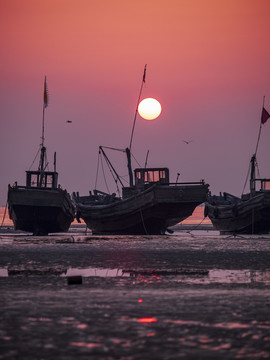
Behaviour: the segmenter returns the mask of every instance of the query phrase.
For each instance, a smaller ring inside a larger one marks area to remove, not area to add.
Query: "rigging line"
[[[260,125],[259,132],[256,146],[255,153],[255,158],[257,153],[260,137],[261,135],[262,123],[262,118],[261,116]],[[262,112],[264,108],[265,96],[263,96],[263,101]]]
[[[133,158],[139,167],[143,167],[141,165],[137,160],[131,152],[132,159]]]
[[[110,165],[111,164],[108,158],[106,157],[105,156],[105,160],[109,169],[110,172],[115,182],[117,182],[117,177],[115,177],[114,173]]]
[[[123,186],[124,186],[120,178],[119,177],[118,173],[117,173],[112,164],[108,158],[102,147],[101,146],[99,147],[101,151],[103,156],[106,160],[108,166],[111,172],[111,169],[121,184],[123,188]]]
[[[99,150],[98,155],[97,167],[96,174],[95,183],[95,187],[94,187],[96,190],[98,177],[99,171],[99,167],[100,159],[101,155]]]
[[[30,171],[32,167],[35,162],[40,151],[40,146],[35,157],[32,163],[29,168]]]
[[[138,111],[138,108],[140,101],[143,85],[145,83],[146,71],[147,64],[145,64],[143,77],[140,90],[138,99],[135,113],[133,124],[131,136],[130,141],[129,149],[131,150],[131,148],[133,137],[135,125]]]
[[[116,189],[116,193],[117,191],[119,198],[120,196],[120,190],[118,184],[117,179],[115,179]]]
[[[7,208],[8,200],[6,202],[5,209],[2,221],[0,228],[2,228],[3,224],[5,219],[6,213]]]
[[[117,151],[124,152],[127,150],[123,149],[122,149],[110,147],[104,146],[99,146],[103,149],[104,147],[104,149],[108,149]]]
[[[249,166],[246,178],[242,192],[243,193],[241,194],[242,196],[244,192],[246,187],[247,183],[250,173],[251,168],[251,164],[249,164]]]
[[[140,208],[140,213],[143,226],[144,230],[146,235],[150,235],[149,234],[147,231],[144,220],[142,212],[142,208]]]
[[[116,190],[119,196],[120,196],[120,192],[118,184],[118,179],[121,184],[123,188],[124,186],[120,178],[119,179],[119,175],[117,173],[117,177],[114,172],[116,171],[113,169],[111,164],[108,158],[106,157],[108,156],[104,156],[106,162],[110,172],[115,182],[116,186]],[[110,193],[109,190],[108,192]]]
[[[256,161],[256,166],[259,180],[260,179],[261,179],[259,168],[259,166],[257,160]]]
[[[103,163],[102,156],[101,158],[101,163],[103,174],[104,180],[108,193],[110,193],[106,179],[104,168]]]
[[[255,178],[260,179],[261,179],[259,168],[259,165],[256,158],[255,159]],[[256,170],[257,172],[257,177],[256,174]]]
[[[204,216],[204,218],[200,221],[201,222],[197,224],[194,228],[194,229],[186,231],[186,233],[189,233],[192,237],[193,235],[191,233],[191,231],[195,231],[203,222],[206,218],[208,216]]]
[[[119,179],[120,177],[123,181],[124,182],[127,184],[129,184],[129,181],[124,178],[128,176],[129,175],[125,175],[121,176],[119,174]]]

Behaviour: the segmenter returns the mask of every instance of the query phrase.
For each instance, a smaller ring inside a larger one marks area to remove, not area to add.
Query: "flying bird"
[[[185,140],[181,140],[187,144],[188,144],[193,141],[191,140],[187,141]]]
[[[70,120],[65,121],[68,123],[72,123],[72,121]]]

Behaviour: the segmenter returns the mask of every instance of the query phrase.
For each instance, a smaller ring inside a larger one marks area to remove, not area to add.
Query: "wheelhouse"
[[[169,169],[167,168],[138,168],[134,170],[135,178],[135,185],[139,185],[155,183],[168,184],[169,182]]]
[[[42,171],[44,172],[38,171],[26,171],[26,186],[28,187],[41,188],[50,188],[52,189],[57,187],[58,177],[58,173],[56,172]]]
[[[255,180],[250,180],[253,182],[253,186],[255,191],[270,191],[270,179],[253,179]]]

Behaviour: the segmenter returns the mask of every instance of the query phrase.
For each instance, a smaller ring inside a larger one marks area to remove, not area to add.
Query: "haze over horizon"
[[[128,146],[144,68],[147,63],[146,81],[141,98],[154,97],[161,103],[162,113],[156,120],[148,121],[138,116],[133,139],[132,152],[142,166],[149,149],[148,166],[169,166],[172,182],[180,172],[179,181],[198,181],[203,178],[209,184],[212,194],[225,191],[238,195],[242,193],[251,157],[255,150],[259,130],[263,99],[265,95],[265,108],[270,113],[270,48],[269,44],[270,24],[270,1],[266,0],[139,0],[135,2],[100,0],[2,0],[0,4],[1,30],[1,76],[0,91],[1,121],[0,146],[1,156],[0,205],[5,207],[8,185],[16,181],[21,185],[25,185],[25,172],[33,162],[41,141],[41,135],[44,77],[47,76],[49,102],[45,116],[45,141],[51,170],[53,166],[53,153],[57,151],[57,169],[59,173],[59,183],[70,192],[79,191],[82,196],[94,188],[99,145],[124,148]],[[257,157],[261,176],[269,179],[270,119],[263,125]],[[125,156],[111,155],[122,176],[127,175]],[[98,189],[106,190],[103,183]],[[138,166],[133,159],[133,167]]]

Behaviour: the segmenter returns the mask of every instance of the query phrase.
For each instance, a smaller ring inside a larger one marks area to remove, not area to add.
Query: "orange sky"
[[[144,0],[129,1],[123,0],[0,0],[1,50],[1,70],[0,95],[1,117],[0,148],[1,154],[0,205],[5,205],[7,185],[15,181],[24,184],[24,172],[31,165],[40,143],[41,130],[43,81],[46,74],[50,97],[50,102],[46,112],[46,142],[50,159],[56,150],[58,155],[58,169],[62,186],[71,191],[86,193],[94,187],[98,146],[126,147],[129,141],[144,65],[148,64],[143,97],[156,97],[162,105],[162,114],[157,120],[150,122],[138,118],[133,141],[133,154],[142,164],[149,148],[149,166],[170,166],[172,182],[176,179],[177,172],[181,173],[180,181],[196,181],[203,178],[210,184],[212,192],[225,191],[240,194],[244,184],[250,157],[254,151],[258,132],[263,95],[267,96],[265,106],[270,112],[270,48],[269,44],[270,24],[270,2],[266,0]],[[269,162],[267,158],[270,148],[270,123],[266,123],[263,129],[258,155],[261,176],[270,177]],[[126,172],[124,160],[119,160],[121,175]],[[193,139],[188,146],[181,140]],[[72,124],[67,124],[65,120],[72,120]]]

